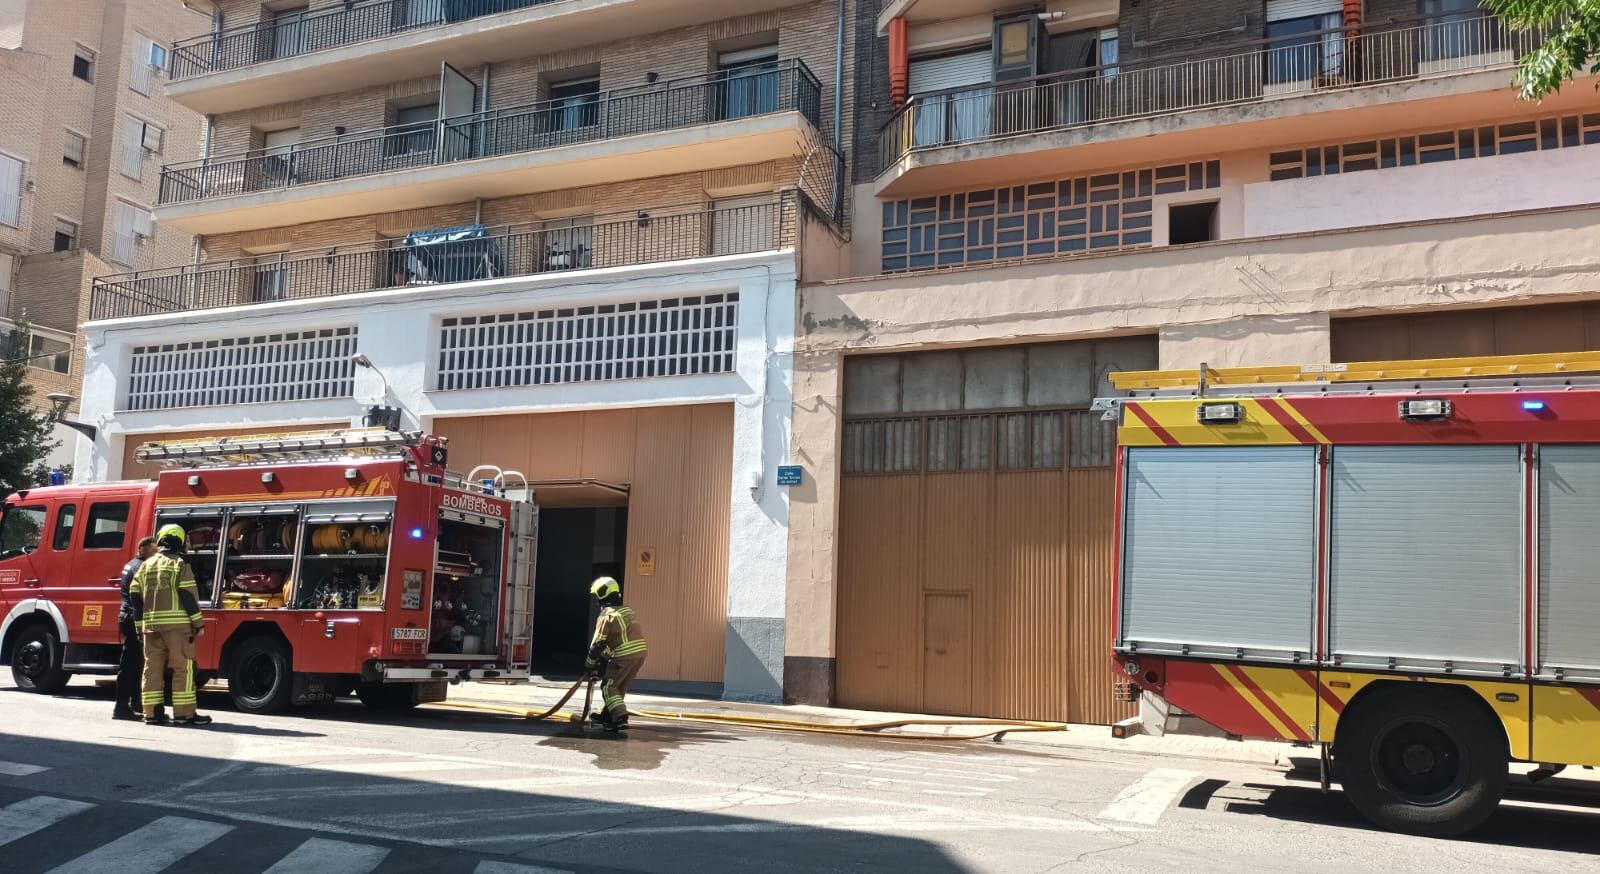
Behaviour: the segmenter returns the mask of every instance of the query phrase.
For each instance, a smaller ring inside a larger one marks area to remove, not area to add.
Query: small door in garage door
[[[965,714],[971,712],[971,644],[970,597],[964,593],[925,595],[924,624],[925,657],[924,662],[924,700],[926,708],[932,713]]]

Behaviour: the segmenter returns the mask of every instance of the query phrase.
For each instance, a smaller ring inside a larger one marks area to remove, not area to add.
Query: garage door
[[[1413,314],[1334,319],[1331,324],[1332,357],[1335,362],[1377,361],[1448,357],[1551,353],[1600,350],[1600,303],[1578,303],[1427,312]]]
[[[1156,367],[1155,342],[1150,337],[865,357],[846,361],[838,591],[838,692],[841,705],[861,708],[1106,723],[1127,715],[1111,698],[1109,662],[1112,579],[1114,433],[1088,406],[1094,395],[1108,393],[1107,372]]]

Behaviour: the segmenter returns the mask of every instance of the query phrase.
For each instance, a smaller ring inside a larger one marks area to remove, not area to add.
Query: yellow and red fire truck
[[[29,489],[6,497],[0,523],[0,651],[20,689],[49,693],[61,690],[73,674],[116,673],[120,571],[139,539],[169,522],[184,526],[203,605],[205,631],[196,641],[199,673],[226,679],[233,704],[246,712],[273,712],[354,692],[369,706],[396,709],[445,698],[447,683],[470,679],[526,679],[529,669],[537,511],[531,500],[513,498],[506,487],[526,483],[519,473],[483,468],[464,476],[448,471],[445,441],[414,432],[359,430],[155,441],[138,447],[135,458],[166,467],[155,482],[117,482]]]
[[[1510,762],[1535,763],[1534,780],[1571,765],[1600,765],[1600,353],[1116,374],[1117,397],[1096,402],[1118,424],[1118,543],[1113,660],[1139,702],[1138,727],[1151,734],[1195,729],[1316,745],[1322,753],[1324,787],[1336,779],[1357,810],[1384,827],[1431,835],[1456,835],[1479,825],[1501,800]]]

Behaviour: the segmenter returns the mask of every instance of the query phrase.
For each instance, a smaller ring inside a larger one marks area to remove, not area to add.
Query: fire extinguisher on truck
[[[196,666],[203,677],[224,679],[235,707],[264,714],[354,693],[370,707],[395,710],[445,698],[447,684],[469,679],[526,680],[530,666],[537,511],[521,473],[483,467],[464,477],[448,470],[445,440],[415,432],[356,429],[283,435],[239,436],[149,442],[136,449],[136,459],[165,467],[155,482],[117,482],[28,489],[7,497],[0,521],[0,651],[20,689],[46,693],[59,692],[74,674],[115,674],[117,661],[119,570],[141,537],[173,522],[188,531],[187,559],[198,577],[206,633],[197,639]],[[506,487],[520,481],[520,497]]]
[[[1336,780],[1358,811],[1385,828],[1443,837],[1465,833],[1489,817],[1502,796],[1511,762],[1531,763],[1534,781],[1573,765],[1600,766],[1600,496],[1600,354],[1578,354],[1115,374],[1116,397],[1095,402],[1118,425],[1116,598],[1112,657],[1126,695],[1138,701],[1140,717],[1117,726],[1118,734],[1194,731],[1313,744],[1320,750],[1324,789]]]

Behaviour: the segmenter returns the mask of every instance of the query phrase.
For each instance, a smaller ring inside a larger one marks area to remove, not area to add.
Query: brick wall
[[[1213,54],[1225,53],[1231,48],[1261,40],[1265,35],[1264,0],[1188,0],[1184,2],[1152,2],[1148,0],[1122,0],[1119,30],[1120,59],[1130,62],[1152,57],[1190,53]]]
[[[40,124],[43,113],[44,96],[29,85],[43,79],[48,59],[43,55],[20,50],[2,50],[0,54],[0,118],[6,119],[0,126],[0,152],[24,162],[21,208],[16,226],[0,224],[0,249],[16,255],[33,251],[34,217],[40,210],[40,203],[49,203],[36,186],[34,191],[27,191],[27,183],[38,178],[40,171]]]

